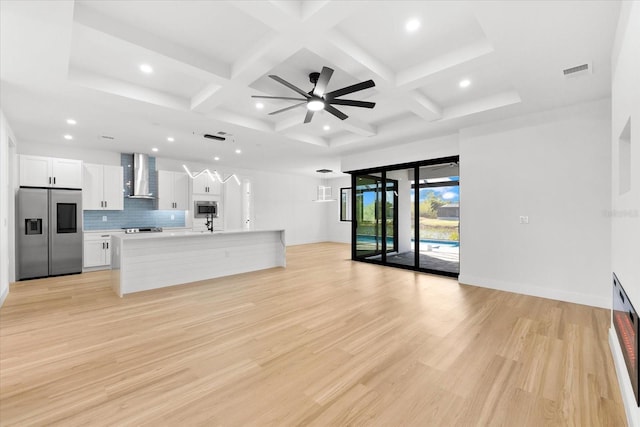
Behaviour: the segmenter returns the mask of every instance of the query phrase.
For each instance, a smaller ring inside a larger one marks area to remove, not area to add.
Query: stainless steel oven
[[[206,218],[208,215],[217,218],[218,216],[218,203],[215,201],[205,201],[199,200],[201,201],[195,201],[194,212],[194,218]]]

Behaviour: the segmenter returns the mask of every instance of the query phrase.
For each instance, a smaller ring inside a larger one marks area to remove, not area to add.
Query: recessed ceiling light
[[[148,64],[141,64],[139,68],[140,68],[140,71],[146,74],[149,74],[153,72],[153,68]]]
[[[71,118],[67,119],[66,122],[70,125],[75,125],[77,123],[76,120],[75,120]]]
[[[152,149],[153,152],[158,152],[158,148],[154,147]]]
[[[65,134],[64,137],[64,139],[68,140],[72,140],[73,138],[73,136],[69,134]]]
[[[470,80],[466,79],[459,81],[459,85],[461,88],[465,88],[467,87],[471,84]]]
[[[175,140],[173,137],[169,137],[168,136],[167,141],[172,142],[176,141]]]
[[[220,159],[220,157],[219,156],[215,156],[214,159],[215,161],[219,161]]]
[[[256,108],[258,109],[262,109],[264,108],[264,104],[260,102],[257,102],[255,105]]]
[[[323,130],[328,131],[331,129],[329,125],[324,125],[323,128]]]
[[[414,18],[415,19],[410,19],[405,25],[406,31],[409,32],[414,32],[420,28],[421,24],[419,20]]]
[[[235,152],[237,154],[241,154],[242,153],[241,149],[236,149]]]
[[[320,99],[313,99],[307,103],[307,106],[308,110],[313,111],[318,111],[323,110],[325,106],[324,102]]]

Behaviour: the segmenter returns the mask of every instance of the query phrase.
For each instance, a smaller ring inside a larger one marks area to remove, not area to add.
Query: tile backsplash
[[[84,230],[107,230],[123,228],[151,226],[158,227],[185,227],[185,211],[171,210],[156,210],[157,200],[147,199],[131,199],[124,197],[124,211],[92,210],[83,211]],[[121,153],[121,164],[124,169],[124,195],[130,194],[130,188],[133,178],[133,154]],[[151,193],[157,196],[158,192],[158,182],[155,158],[149,156],[149,168],[150,172],[149,183],[149,189]],[[105,216],[107,221],[102,221]]]

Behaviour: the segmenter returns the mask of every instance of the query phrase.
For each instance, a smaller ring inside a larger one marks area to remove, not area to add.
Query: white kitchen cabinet
[[[158,210],[187,210],[189,197],[188,193],[189,189],[189,178],[187,174],[180,172],[164,171],[160,170],[158,173]]]
[[[210,176],[207,173],[199,175],[193,181],[192,193],[200,195],[220,195],[222,187],[221,183],[217,180],[212,180]]]
[[[123,181],[123,169],[121,166],[90,164],[84,164],[83,171],[83,210],[124,210]]]
[[[105,269],[110,267],[111,263],[111,235],[114,233],[106,233],[98,232],[94,233],[86,232],[84,234],[83,263],[83,267],[86,269]]]
[[[20,155],[20,186],[61,188],[82,189],[82,161],[78,160],[25,155]]]

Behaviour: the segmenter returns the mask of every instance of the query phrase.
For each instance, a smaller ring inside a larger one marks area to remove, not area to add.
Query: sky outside
[[[431,193],[448,203],[459,203],[459,186],[443,186],[441,187],[436,187],[422,188],[419,192],[421,201],[425,200]],[[364,207],[374,202],[376,195],[374,191],[370,191],[363,193],[363,198]],[[410,189],[410,196],[412,203],[414,200],[414,190]],[[453,181],[457,181],[459,177],[451,177]]]

